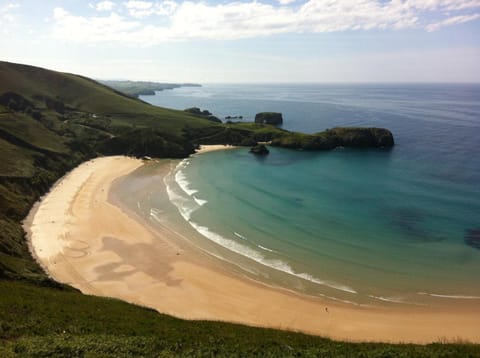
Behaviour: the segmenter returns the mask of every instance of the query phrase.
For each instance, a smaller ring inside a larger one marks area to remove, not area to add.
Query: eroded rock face
[[[474,228],[476,229],[471,229],[467,230],[465,237],[465,240],[464,240],[466,244],[472,247],[480,250],[480,228]]]
[[[254,146],[250,149],[251,154],[252,153],[258,155],[267,155],[269,154],[269,150],[267,149],[265,145],[261,144],[258,144]]]
[[[282,113],[274,112],[260,112],[262,113],[257,113],[255,117],[255,123],[261,124],[280,125],[284,122],[283,121]]]

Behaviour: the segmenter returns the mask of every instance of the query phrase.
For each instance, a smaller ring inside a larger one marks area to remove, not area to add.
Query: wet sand
[[[373,341],[426,343],[436,341],[454,341],[460,339],[480,343],[480,306],[465,304],[440,309],[427,307],[361,307],[304,296],[281,289],[273,288],[231,272],[222,264],[190,247],[179,234],[161,225],[153,227],[126,208],[121,208],[113,199],[115,192],[110,190],[116,181],[143,165],[143,161],[125,157],[103,157],[84,163],[60,180],[52,189],[33,209],[25,221],[25,226],[34,256],[55,280],[72,285],[86,294],[113,297],[156,309],[160,312],[188,319],[203,319],[236,322],[256,326],[269,327],[300,331],[348,341]],[[164,165],[162,170],[168,173],[169,165]]]

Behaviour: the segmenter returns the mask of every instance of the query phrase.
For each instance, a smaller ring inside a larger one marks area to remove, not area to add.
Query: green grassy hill
[[[308,335],[269,329],[262,329],[227,323],[200,321],[187,321],[160,314],[155,311],[131,305],[117,300],[85,296],[73,291],[38,287],[20,282],[0,281],[0,357],[7,357],[14,353],[21,357],[38,356],[53,356],[74,357],[79,356],[106,357],[142,356],[155,357],[185,356],[192,357],[248,357],[252,356],[271,357],[456,357],[480,357],[478,346],[464,344],[399,345],[364,343],[345,343]]]
[[[466,344],[427,345],[352,344],[294,333],[215,322],[192,322],[180,320],[116,300],[85,296],[73,289],[51,281],[32,258],[27,247],[21,222],[35,201],[63,174],[85,160],[103,154],[122,154],[182,157],[192,153],[197,143],[251,144],[257,140],[282,139],[289,146],[318,145],[317,137],[291,133],[269,126],[250,124],[219,124],[185,112],[155,107],[124,95],[94,81],[77,75],[65,74],[29,66],[0,62],[0,357],[19,356],[173,356],[320,356],[407,357],[414,356],[437,357],[480,357],[480,346]]]
[[[184,157],[194,152],[194,146],[184,133],[187,128],[192,133],[198,130],[215,127],[217,124],[184,112],[155,107],[117,92],[92,80],[77,75],[60,73],[30,66],[0,62],[0,228],[0,277],[45,277],[28,253],[20,223],[33,203],[64,173],[85,160],[99,155],[116,154],[144,155],[174,157]]]
[[[197,118],[182,111],[172,110],[149,105],[137,99],[132,98],[95,81],[81,76],[56,72],[35,67],[4,62],[0,62],[0,93],[12,92],[20,95],[32,103],[39,111],[46,111],[51,115],[56,113],[63,114],[67,116],[77,114],[90,114],[105,119],[111,119],[109,125],[115,128],[125,126],[130,126],[155,128],[180,135],[179,131],[184,126],[201,127],[205,124]]]

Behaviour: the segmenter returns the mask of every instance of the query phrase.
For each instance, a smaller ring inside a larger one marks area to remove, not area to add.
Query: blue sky
[[[152,1],[0,0],[0,60],[32,64],[57,70],[77,73],[96,78],[110,79],[114,78],[182,82],[343,82],[480,82],[480,0],[251,0],[246,1],[224,0],[218,1],[174,0]]]

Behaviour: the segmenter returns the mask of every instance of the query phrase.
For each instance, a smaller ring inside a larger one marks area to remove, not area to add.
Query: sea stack
[[[256,145],[250,149],[250,152],[256,155],[268,155],[269,153],[269,151],[264,144],[258,144]]]
[[[260,112],[262,113],[257,113],[255,117],[255,123],[262,124],[280,125],[284,122],[283,121],[282,113],[274,112]]]

